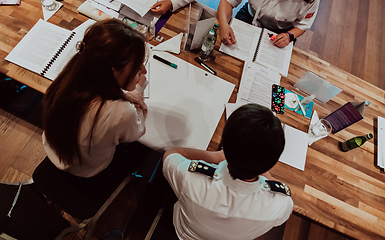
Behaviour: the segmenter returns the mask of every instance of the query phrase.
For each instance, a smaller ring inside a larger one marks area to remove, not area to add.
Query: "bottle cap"
[[[373,138],[373,134],[372,133],[368,133],[370,134],[367,134],[368,139],[372,139]]]
[[[214,24],[213,28],[214,30],[218,30],[219,26],[218,24]]]
[[[370,105],[370,102],[367,100],[365,100],[365,104],[366,106]]]

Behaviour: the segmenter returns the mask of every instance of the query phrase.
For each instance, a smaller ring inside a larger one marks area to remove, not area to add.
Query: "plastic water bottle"
[[[207,60],[209,55],[212,51],[215,45],[217,38],[217,31],[219,26],[216,24],[215,24],[212,30],[210,30],[208,34],[205,37],[201,47],[201,52],[200,50],[199,56],[201,60],[205,61]]]
[[[358,136],[348,140],[344,142],[340,142],[339,145],[340,150],[344,152],[346,152],[353,149],[361,146],[368,140],[372,139],[373,137],[374,136],[370,133],[364,136]]]

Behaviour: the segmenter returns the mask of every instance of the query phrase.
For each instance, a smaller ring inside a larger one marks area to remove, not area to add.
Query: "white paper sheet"
[[[309,138],[307,133],[303,132],[292,127],[284,124],[283,127],[284,127],[285,137],[286,142],[284,150],[280,157],[279,161],[287,164],[300,170],[304,171],[305,167],[307,151]]]
[[[262,29],[254,26],[250,24],[245,24],[244,22],[234,18],[231,23],[232,28],[237,42],[233,45],[229,45],[221,44],[220,48],[219,50],[227,54],[248,62],[251,62],[257,47],[259,37],[261,33]]]
[[[145,100],[148,107],[148,116],[146,122],[146,134],[138,141],[144,144],[155,150],[165,149],[165,150],[176,147],[188,147],[206,150],[221,117],[224,111],[225,105],[228,101],[234,88],[234,85],[216,76],[209,74],[204,70],[191,64],[168,53],[164,52],[155,52],[155,54],[173,63],[177,64],[177,70],[171,67],[154,59],[151,52],[149,60],[150,62],[150,83],[151,91],[150,98]]]
[[[245,62],[253,62],[253,61],[281,74],[285,77],[287,76],[293,47],[293,42],[289,43],[289,45],[283,48],[279,48],[273,44],[267,34],[268,33],[272,33],[276,35],[274,32],[251,25],[234,18],[231,23],[232,28],[236,39],[236,44],[230,45],[221,44],[220,51],[240,59],[245,60]],[[255,55],[257,57],[254,59],[253,59]]]
[[[384,169],[385,167],[385,154],[384,150],[385,144],[385,118],[378,116],[378,125],[377,130],[378,128],[377,139],[377,165],[382,168]]]
[[[256,103],[271,109],[272,91],[272,85],[275,84],[279,85],[281,76],[277,73],[264,67],[254,63],[245,63],[244,68],[237,98],[237,103],[241,104],[252,103]]]
[[[158,0],[117,0],[120,2],[129,7],[139,14],[142,17],[146,14],[157,1]]]
[[[6,58],[6,60],[10,61],[20,66],[39,74],[43,71],[44,68],[62,45],[71,33],[71,31],[57,26],[39,19],[39,20],[27,34],[8,55]]]
[[[63,49],[61,53],[56,60],[51,66],[49,70],[47,72],[45,76],[46,77],[52,80],[54,80],[59,74],[63,69],[65,66],[77,52],[76,48],[76,44],[77,42],[82,40],[84,36],[86,29],[91,25],[97,21],[91,20],[93,19],[89,19],[73,30],[76,33],[67,46]]]
[[[105,13],[114,18],[118,18],[119,14],[119,10],[121,5],[121,3],[116,1],[112,1],[111,3],[101,0],[96,1],[90,0],[89,2],[91,6]]]

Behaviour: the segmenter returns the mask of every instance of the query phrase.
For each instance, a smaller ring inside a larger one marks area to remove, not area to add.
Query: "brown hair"
[[[134,79],[144,61],[146,49],[144,36],[139,33],[126,24],[119,20],[111,19],[97,22],[88,28],[82,41],[78,47],[79,51],[69,62],[47,90],[43,102],[43,125],[47,141],[55,151],[59,157],[60,161],[68,165],[73,165],[75,156],[80,161],[81,165],[82,159],[78,143],[80,123],[83,116],[88,109],[91,102],[96,99],[100,99],[101,103],[94,120],[90,135],[90,144],[92,137],[92,132],[97,121],[99,112],[106,101],[121,99],[126,100],[122,91],[114,76],[112,68],[119,71],[129,63],[133,63],[130,76],[125,83],[123,89]]]

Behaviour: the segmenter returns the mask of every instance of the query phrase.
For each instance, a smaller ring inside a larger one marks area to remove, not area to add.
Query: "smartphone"
[[[279,85],[273,84],[272,87],[272,105],[271,107],[273,112],[275,112],[279,114],[283,114],[284,113],[285,97],[285,88]]]

